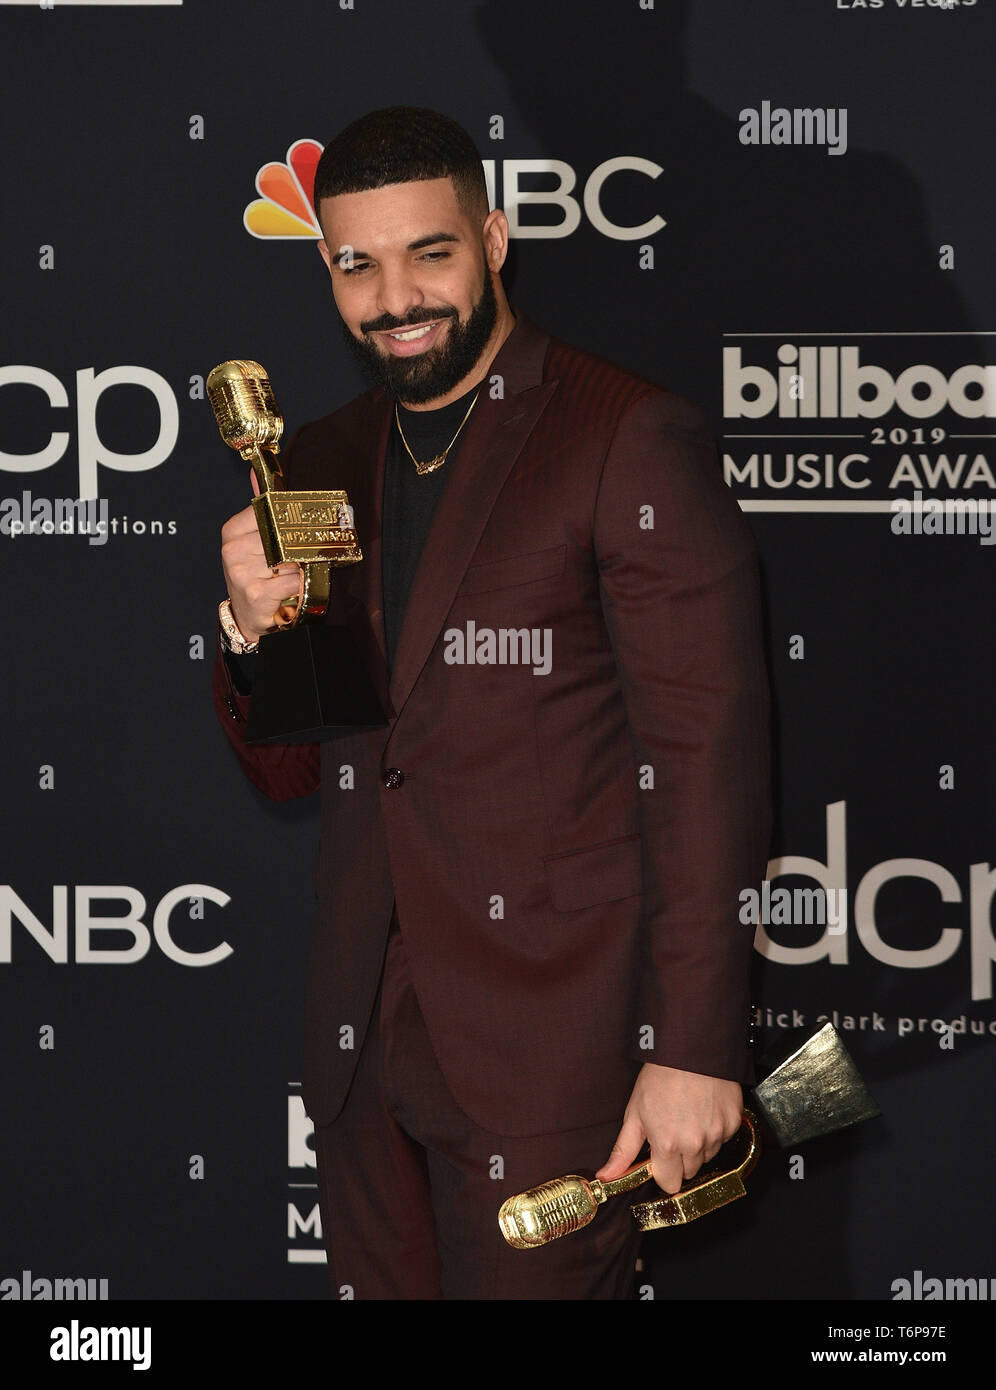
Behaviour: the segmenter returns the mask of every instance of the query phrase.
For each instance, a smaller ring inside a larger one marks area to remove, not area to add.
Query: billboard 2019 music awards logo
[[[915,496],[968,499],[972,506],[991,508],[996,497],[996,475],[985,450],[996,414],[996,367],[980,361],[979,349],[993,333],[968,332],[727,334],[723,350],[724,476],[745,511],[854,513],[895,511],[896,498]]]
[[[300,1083],[290,1083],[287,1101],[288,1181],[287,1220],[288,1264],[318,1264],[328,1262],[322,1242],[322,1224],[317,1192],[315,1151],[313,1143],[314,1127],[306,1113],[300,1093]]]

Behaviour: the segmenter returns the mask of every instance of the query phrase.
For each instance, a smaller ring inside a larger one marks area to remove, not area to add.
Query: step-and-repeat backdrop
[[[745,1201],[645,1245],[644,1298],[970,1298],[990,1292],[994,936],[993,533],[996,316],[991,277],[992,188],[986,139],[992,21],[982,0],[611,0],[320,0],[0,4],[5,144],[0,449],[4,831],[0,891],[0,1036],[3,1114],[0,1297],[44,1297],[47,1281],[84,1279],[112,1299],[327,1298],[310,1128],[298,1091],[304,964],[311,925],[316,799],[277,807],[248,786],[216,724],[209,697],[223,521],[248,501],[247,472],[219,439],[203,382],[222,359],[253,356],[268,368],[290,431],[366,388],[345,353],[310,206],[310,177],[324,141],[359,113],[393,103],[442,108],[471,131],[514,235],[506,281],[512,300],[549,331],[681,392],[708,410],[727,478],[760,544],[775,711],[776,809],[767,899],[758,904],[755,995],[760,1044],[827,1018],[835,1022],[882,1109],[882,1118],[763,1160]]]

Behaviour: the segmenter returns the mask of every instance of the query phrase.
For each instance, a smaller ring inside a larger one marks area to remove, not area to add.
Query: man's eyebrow
[[[456,234],[440,231],[420,238],[408,244],[407,250],[417,250],[436,243],[445,242],[458,242],[460,239]]]
[[[419,250],[431,245],[447,242],[459,242],[461,238],[455,234],[443,231],[438,231],[417,239],[407,245],[406,250],[411,251]],[[343,247],[331,257],[333,263],[341,266],[343,262],[370,260],[375,259],[370,254],[353,248]]]

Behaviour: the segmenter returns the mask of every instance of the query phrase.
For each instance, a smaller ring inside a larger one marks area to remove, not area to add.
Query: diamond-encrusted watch
[[[240,630],[232,614],[230,598],[226,598],[219,606],[218,615],[221,629],[222,645],[230,652],[235,655],[246,655],[258,653],[259,648],[258,640],[251,643],[246,640]]]

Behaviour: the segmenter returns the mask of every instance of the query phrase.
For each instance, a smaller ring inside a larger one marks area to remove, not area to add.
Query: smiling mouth
[[[406,342],[415,341],[431,332],[437,321],[432,323],[420,325],[410,329],[389,332],[387,336],[399,342]]]
[[[376,336],[380,341],[380,351],[396,358],[420,356],[434,348],[448,321],[448,315],[440,318],[394,329],[376,331]]]

